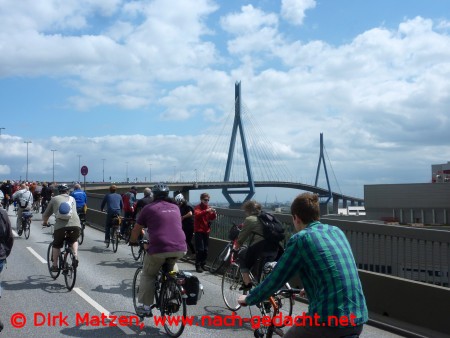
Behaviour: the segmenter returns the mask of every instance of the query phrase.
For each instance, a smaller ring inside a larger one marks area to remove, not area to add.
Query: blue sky
[[[104,167],[106,179],[146,181],[152,171],[152,180],[223,179],[233,111],[235,81],[241,81],[246,117],[258,132],[249,136],[250,148],[263,144],[274,157],[272,171],[253,157],[255,177],[314,183],[319,153],[319,134],[323,132],[332,190],[363,198],[364,184],[430,182],[431,165],[450,161],[450,79],[450,2],[442,0],[352,1],[313,0],[255,1],[164,0],[150,1],[92,0],[52,1],[20,1],[0,0],[0,129],[0,179],[24,179],[26,174],[26,141],[30,141],[28,168],[29,180],[52,180],[53,162],[51,149],[55,149],[55,181],[78,180],[79,164],[89,166],[88,180],[101,181]],[[271,189],[257,192],[256,199],[290,200],[297,192]],[[243,175],[236,164],[236,180]],[[251,156],[262,156],[261,149]],[[322,172],[320,185],[325,186]]]

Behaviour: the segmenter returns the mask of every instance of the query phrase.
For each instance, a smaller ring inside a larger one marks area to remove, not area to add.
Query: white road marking
[[[110,312],[103,307],[79,288],[74,286],[73,290],[87,302],[97,310],[101,313],[102,313],[106,316],[110,316]],[[118,328],[122,330],[125,334],[129,335],[133,335],[136,334],[133,330],[126,326],[118,325],[117,326]]]
[[[39,260],[44,264],[47,264],[47,261],[38,254],[33,248],[29,247],[26,248]]]

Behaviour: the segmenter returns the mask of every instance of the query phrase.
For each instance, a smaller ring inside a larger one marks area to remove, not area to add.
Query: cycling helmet
[[[181,204],[184,200],[184,196],[180,193],[175,196],[175,201],[179,204]]]
[[[66,184],[62,184],[57,186],[59,187],[57,188],[59,192],[68,191],[69,189],[69,188]]]
[[[164,183],[157,183],[152,189],[153,194],[155,199],[167,197],[169,193],[169,187]]]

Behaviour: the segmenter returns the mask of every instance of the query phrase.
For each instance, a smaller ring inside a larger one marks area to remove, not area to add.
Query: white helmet
[[[180,193],[175,196],[175,201],[180,204],[184,201],[184,196]]]

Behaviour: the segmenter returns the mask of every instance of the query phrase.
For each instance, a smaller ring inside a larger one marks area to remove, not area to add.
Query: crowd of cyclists
[[[302,293],[309,299],[309,315],[318,314],[325,321],[328,316],[353,316],[355,325],[347,327],[320,325],[292,326],[284,337],[357,337],[368,319],[367,307],[350,245],[340,228],[320,223],[320,210],[317,194],[303,193],[294,200],[290,208],[296,232],[289,240],[284,250],[280,250],[279,245],[264,237],[262,225],[258,220],[262,205],[255,201],[248,201],[242,205],[246,215],[234,249],[240,249],[239,262],[243,278],[242,293],[238,300],[242,306],[261,303],[294,276],[299,276],[304,286]],[[129,245],[138,245],[139,238],[145,235],[148,239],[143,265],[138,312],[139,317],[152,317],[155,280],[159,270],[163,264],[169,265],[169,269],[176,269],[176,262],[190,251],[195,257],[196,272],[201,273],[208,270],[207,266],[209,239],[211,224],[217,217],[216,210],[209,205],[210,196],[207,192],[200,195],[200,203],[193,207],[179,191],[174,194],[174,198],[169,197],[169,187],[162,182],[150,188],[144,188],[142,199],[137,199],[137,189],[133,186],[127,193],[119,194],[115,185],[111,185],[101,204],[100,211],[106,211],[105,234],[105,243],[109,244],[114,220],[118,215],[135,221],[129,240]],[[12,203],[17,202],[19,211],[31,208],[35,200],[46,200],[46,207],[41,208],[43,226],[48,226],[49,217],[55,215],[53,250],[53,269],[57,270],[57,262],[66,231],[70,231],[69,241],[75,256],[74,264],[79,264],[77,239],[80,233],[80,215],[86,215],[87,197],[79,184],[72,186],[43,183],[39,188],[36,182],[18,184],[6,181],[1,186],[3,207],[7,210]],[[262,256],[279,260],[273,271],[261,284],[254,286],[250,281],[249,272],[258,257]],[[122,236],[127,232],[128,222],[119,229]]]

